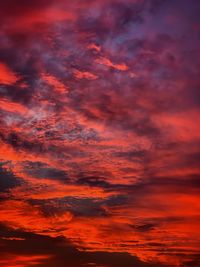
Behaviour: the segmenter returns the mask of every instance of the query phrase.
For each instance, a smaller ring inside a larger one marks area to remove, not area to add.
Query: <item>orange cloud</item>
[[[168,134],[172,136],[172,138],[177,138],[175,139],[185,141],[187,142],[195,139],[198,140],[200,139],[200,127],[198,123],[196,123],[198,119],[200,111],[197,109],[191,109],[193,110],[189,110],[176,113],[168,114],[170,113],[164,113],[157,115],[153,116],[157,125],[162,129]]]
[[[102,51],[101,50],[101,47],[93,43],[89,45],[88,44],[87,48],[93,50],[97,51],[98,52]]]
[[[53,88],[54,88],[56,92],[63,94],[67,92],[68,92],[68,90],[67,86],[66,86],[55,77],[51,75],[49,75],[43,74],[42,77],[44,80],[45,81],[51,86],[53,86]]]
[[[128,70],[128,66],[124,63],[118,64],[113,63],[112,61],[105,57],[102,57],[95,60],[95,62],[99,64],[105,65],[106,66],[111,67],[118,70],[123,71],[124,71]]]
[[[77,79],[82,79],[95,80],[99,77],[98,76],[90,72],[84,71],[75,70],[74,73],[74,74]]]
[[[23,105],[18,103],[12,102],[4,98],[5,99],[0,98],[0,105],[1,109],[9,112],[18,113],[23,115],[27,113],[28,111],[28,109]]]
[[[19,78],[6,64],[0,62],[0,83],[8,85],[16,83]]]

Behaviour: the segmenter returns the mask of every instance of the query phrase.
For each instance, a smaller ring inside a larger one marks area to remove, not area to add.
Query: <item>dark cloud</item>
[[[50,179],[57,180],[65,182],[67,181],[68,177],[67,173],[65,171],[54,168],[49,167],[48,165],[40,162],[25,162],[24,165],[24,172],[36,178],[46,179]]]
[[[137,225],[132,227],[137,231],[144,232],[146,232],[151,231],[155,229],[155,225],[150,223],[149,224]]]
[[[142,23],[144,20],[142,14],[144,6],[143,3],[127,3],[120,1],[115,2],[113,1],[108,1],[108,3],[102,5],[98,11],[98,16],[95,12],[93,16],[92,10],[89,9],[89,12],[83,15],[78,21],[78,27],[81,31],[85,32],[90,33],[92,37],[91,39],[95,37],[100,44],[102,41],[106,41],[110,34],[110,37],[114,37],[127,30],[131,26],[133,26],[138,23]]]
[[[12,237],[25,239],[23,240],[18,240],[0,239],[1,247],[3,252],[9,251],[10,255],[29,255],[27,256],[36,255],[47,255],[51,257],[42,263],[38,263],[38,266],[44,267],[57,266],[63,267],[70,263],[70,266],[78,267],[87,266],[91,263],[98,265],[104,265],[110,267],[121,267],[122,265],[126,267],[130,267],[134,265],[136,267],[158,267],[157,263],[145,263],[127,253],[121,253],[97,252],[80,252],[74,247],[65,239],[61,237],[53,238],[27,232],[22,232],[7,228],[1,224],[0,228],[1,236],[5,238],[12,238]],[[165,265],[159,264],[160,267]]]
[[[191,256],[191,260],[185,261],[183,262],[182,266],[185,267],[190,266],[194,267],[198,267],[200,264],[200,254],[197,253]]]
[[[81,198],[65,197],[66,198],[52,199],[51,201],[39,200],[30,200],[30,203],[34,205],[39,205],[41,210],[44,214],[46,216],[50,216],[61,215],[65,213],[67,211],[71,212],[72,214],[76,216],[95,217],[102,216],[106,216],[106,212],[102,206],[102,201],[98,199],[85,198]]]
[[[12,173],[12,171],[7,170],[5,167],[0,164],[0,191],[1,193],[6,191],[12,188],[20,185],[21,183],[20,184],[20,179]]]
[[[1,87],[0,93],[0,97],[9,99],[10,100],[17,103],[20,103],[26,106],[27,105],[30,103],[32,95],[34,91],[29,88],[24,88],[26,89],[21,88],[16,85],[17,86],[9,85],[11,86],[5,85],[7,86],[3,85]]]
[[[78,217],[82,216],[87,217],[105,217],[109,215],[106,210],[105,207],[113,207],[122,206],[128,203],[128,199],[126,195],[118,195],[116,196],[110,197],[105,200],[103,200],[99,198],[81,198],[69,197],[59,198],[48,200],[38,200],[30,199],[29,202],[33,205],[35,205],[41,209],[45,216],[50,216],[61,215],[65,213],[67,211],[71,212],[74,216],[78,216]]]
[[[18,134],[14,132],[12,132],[7,135],[8,134],[1,133],[1,139],[5,142],[13,147],[13,148],[18,149],[26,150],[35,152],[39,153],[45,150],[44,145],[41,143],[37,141],[36,142],[25,139]]]
[[[134,151],[116,152],[114,153],[113,156],[121,158],[124,158],[130,160],[143,161],[148,156],[148,152],[144,150],[136,151],[138,150],[132,150]]]
[[[156,12],[158,12],[162,7],[163,9],[163,5],[164,7],[167,1],[165,0],[151,0],[149,6],[149,11],[152,12],[155,16]]]
[[[42,1],[36,0],[37,1],[27,3],[25,0],[9,0],[5,2],[1,2],[0,6],[1,8],[1,12],[5,14],[9,14],[13,16],[14,15],[18,16],[27,12],[30,12],[34,10],[41,9],[46,7],[53,2],[52,0],[48,1],[49,0],[40,0]]]
[[[92,175],[89,176],[79,175],[76,176],[78,177],[77,184],[84,184],[96,187],[100,187],[109,188],[111,186],[106,180],[105,173],[100,173],[94,176]]]

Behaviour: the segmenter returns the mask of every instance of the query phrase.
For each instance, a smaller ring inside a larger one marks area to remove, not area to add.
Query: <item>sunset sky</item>
[[[200,0],[0,0],[0,267],[200,267],[200,262],[200,123]]]

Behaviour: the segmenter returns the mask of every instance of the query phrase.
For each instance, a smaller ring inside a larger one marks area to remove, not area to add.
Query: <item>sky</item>
[[[7,0],[0,2],[0,267],[191,267],[200,267],[200,225],[200,163],[200,46],[200,1],[195,0]]]

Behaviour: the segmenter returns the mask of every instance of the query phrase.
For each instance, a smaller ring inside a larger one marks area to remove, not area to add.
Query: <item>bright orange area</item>
[[[106,66],[111,67],[118,70],[123,71],[124,71],[128,70],[128,66],[124,63],[118,64],[113,63],[112,61],[105,57],[101,57],[101,58],[96,59],[96,63],[101,64]]]
[[[17,75],[5,64],[0,62],[0,83],[8,85],[13,84],[18,80],[18,79]]]
[[[83,79],[94,80],[98,78],[98,76],[86,71],[81,71],[78,70],[74,71],[74,74],[77,79]]]
[[[22,114],[22,115],[28,112],[28,109],[24,106],[23,105],[18,103],[12,102],[6,99],[0,99],[0,109],[4,110],[9,112]]]

